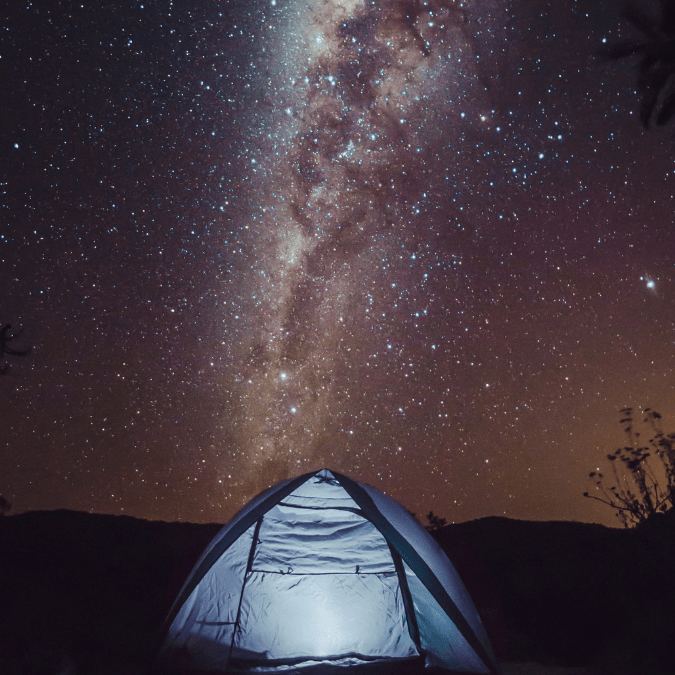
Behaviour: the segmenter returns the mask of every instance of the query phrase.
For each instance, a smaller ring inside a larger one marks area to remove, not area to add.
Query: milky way
[[[45,1],[15,5],[3,20],[0,66],[9,101],[0,120],[6,161],[2,189],[0,320],[22,329],[31,354],[11,359],[10,375],[0,378],[5,414],[0,489],[16,510],[65,507],[168,519],[224,520],[259,490],[289,476],[327,466],[379,487],[421,516],[432,509],[454,521],[487,515],[612,521],[611,515],[582,497],[588,476],[623,439],[616,420],[623,406],[650,406],[675,420],[675,343],[672,235],[675,145],[667,131],[640,129],[632,63],[608,63],[596,57],[602,46],[636,35],[612,2],[385,1],[103,2],[97,8]]]
[[[423,289],[428,273],[410,271],[420,220],[426,239],[449,229],[447,213],[427,213],[443,187],[434,183],[433,161],[437,144],[450,142],[458,133],[441,112],[450,96],[462,96],[457,85],[458,55],[473,56],[464,26],[463,10],[448,6],[328,2],[298,3],[287,8],[278,38],[264,52],[269,70],[270,101],[268,145],[260,160],[252,156],[258,204],[251,215],[253,263],[250,276],[244,274],[240,292],[255,301],[252,326],[244,331],[237,359],[244,363],[238,389],[241,408],[236,437],[254,463],[268,458],[291,467],[314,458],[331,426],[338,452],[348,444],[340,436],[353,434],[353,406],[346,400],[350,368],[360,365],[365,380],[370,363],[358,364],[365,358],[375,362],[393,348],[401,352],[395,319],[387,319],[387,310],[408,304],[405,295],[412,294],[423,315],[428,315],[430,299]],[[373,332],[367,346],[353,339],[356,333]],[[383,394],[374,382],[368,406]]]

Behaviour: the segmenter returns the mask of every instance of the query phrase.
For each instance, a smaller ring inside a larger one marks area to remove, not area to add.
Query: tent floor
[[[242,668],[230,668],[222,673],[192,669],[186,670],[174,671],[169,675],[273,675],[325,675],[453,675],[456,671],[439,668],[428,668],[417,660],[402,661],[379,661],[363,663],[356,665],[339,665],[327,663],[320,663],[303,667],[263,668],[246,669]],[[152,675],[162,675],[160,672]],[[466,675],[466,673],[458,674],[456,675]]]

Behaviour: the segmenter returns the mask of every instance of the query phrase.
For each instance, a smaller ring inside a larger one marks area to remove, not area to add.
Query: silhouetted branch
[[[9,343],[23,334],[23,328],[13,335],[11,332],[11,324],[7,323],[0,330],[0,361],[7,355],[18,356],[25,356],[31,351],[31,347],[23,349],[17,349],[9,346]],[[0,367],[0,375],[4,375],[8,373],[9,368],[8,364]]]
[[[658,127],[666,125],[675,115],[675,3],[670,0],[660,0],[660,18],[651,17],[632,4],[626,4],[622,11],[623,16],[639,30],[644,37],[638,41],[623,41],[599,51],[599,55],[612,61],[640,54],[640,60],[637,66],[638,76],[637,86],[642,98],[640,117],[643,127],[648,128],[652,119]]]
[[[633,409],[627,408],[621,411],[622,418],[620,420],[630,444],[607,455],[612,467],[614,484],[606,488],[604,475],[599,472],[591,472],[588,477],[596,479],[595,486],[602,496],[592,495],[586,492],[584,496],[604,503],[617,511],[617,515],[624,526],[637,525],[651,519],[656,515],[667,511],[675,506],[675,434],[665,435],[660,426],[661,414],[646,408],[642,422],[649,425],[654,433],[647,446],[638,446],[640,434],[634,430]],[[656,461],[657,469],[650,463],[650,459]]]

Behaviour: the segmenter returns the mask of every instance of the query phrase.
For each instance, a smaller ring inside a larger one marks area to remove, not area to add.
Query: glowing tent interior
[[[307,672],[345,669],[411,672],[424,666],[468,673],[496,673],[500,672],[480,617],[454,567],[432,537],[403,507],[379,491],[326,468],[279,484],[256,496],[214,538],[192,570],[166,620],[162,642],[153,669],[155,673]]]

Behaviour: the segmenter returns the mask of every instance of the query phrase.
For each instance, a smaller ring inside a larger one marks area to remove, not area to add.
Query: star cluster
[[[641,130],[631,63],[608,63],[596,56],[603,45],[634,35],[613,2],[568,1],[560,3],[429,0],[261,0],[242,2],[52,2],[16,2],[1,18],[0,76],[6,84],[0,134],[5,161],[0,190],[0,320],[22,328],[32,353],[12,360],[10,375],[0,378],[3,409],[0,491],[19,509],[63,507],[194,521],[224,520],[259,490],[293,475],[326,465],[380,487],[419,515],[432,511],[456,521],[487,515],[611,521],[611,516],[582,498],[588,472],[622,441],[617,410],[648,405],[675,420],[675,344],[673,214],[675,144],[667,132]]]

